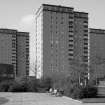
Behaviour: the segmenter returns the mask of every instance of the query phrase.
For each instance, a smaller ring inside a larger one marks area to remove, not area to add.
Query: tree
[[[81,84],[86,85],[88,81],[89,77],[88,79],[89,70],[88,72],[89,68],[88,64],[83,63],[78,61],[78,60],[75,59],[71,61],[70,66],[71,64],[70,69],[70,77],[75,80],[75,79],[78,80],[79,84]]]
[[[33,67],[35,68],[31,68],[31,75],[36,77],[37,78],[38,73],[37,75],[39,68],[40,70],[40,64],[39,66],[36,60],[34,64],[33,62]]]
[[[105,58],[98,54],[97,54],[93,56],[92,56],[90,60],[90,71],[91,79],[103,78],[105,75],[105,69],[104,71],[105,67]]]

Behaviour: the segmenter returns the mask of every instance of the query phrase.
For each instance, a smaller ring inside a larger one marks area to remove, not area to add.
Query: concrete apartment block
[[[90,70],[92,71],[91,75],[93,75],[90,77],[95,78],[99,78],[105,76],[105,30],[99,29],[94,29],[90,28],[89,31],[89,35],[90,39],[89,37],[90,41]]]
[[[88,15],[87,13],[79,12],[74,11],[74,8],[69,7],[59,6],[53,5],[43,4],[38,10],[36,13],[36,53],[37,71],[37,78],[45,77],[49,76],[53,76],[53,74],[58,74],[62,73],[66,75],[66,76],[70,74],[70,71],[71,61],[75,60],[82,63],[86,63],[88,66]]]
[[[76,66],[75,70],[78,70],[79,76],[81,81],[86,82],[83,80],[86,80],[90,78],[89,71],[89,54],[88,41],[89,37],[88,39],[88,13],[80,12],[75,11],[74,14],[74,60],[76,63],[75,68]],[[79,72],[84,72],[84,74],[82,73]]]
[[[76,58],[78,62],[85,63],[87,64],[88,62],[88,13],[78,12],[74,12],[74,52],[75,58]]]
[[[15,77],[17,76],[21,76],[28,75],[29,67],[29,33],[25,32],[18,32],[17,30],[7,29],[0,29],[0,64],[9,64],[14,66],[14,73]]]
[[[23,32],[18,32],[17,35],[17,76],[26,76],[27,75],[28,77],[29,73],[29,33]]]

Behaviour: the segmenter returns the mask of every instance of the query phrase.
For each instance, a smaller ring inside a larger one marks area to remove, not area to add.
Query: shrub
[[[68,96],[75,99],[88,98],[92,97],[96,97],[97,93],[97,89],[94,87],[93,87],[95,83],[95,81],[88,81],[90,82],[86,85],[88,86],[83,87],[85,86],[80,86],[79,82],[79,78],[72,78],[71,76],[67,77],[65,76],[61,76],[63,77],[55,77],[51,80],[53,80],[52,84],[53,83],[52,87],[57,88],[55,89],[60,89],[64,90],[64,95],[67,96]]]
[[[80,93],[80,97],[78,98],[95,98],[97,95],[97,88],[95,87],[90,86],[86,86],[86,87],[82,89]]]
[[[10,81],[4,80],[6,81],[2,81],[0,84],[0,92],[8,92],[10,87],[13,83],[15,81]]]
[[[27,85],[28,89],[28,92],[38,92],[39,82],[39,80],[35,78],[29,78],[27,81],[28,87]]]
[[[16,92],[38,92],[38,88],[39,84],[37,79],[33,78],[30,78],[25,77],[21,78],[17,78],[14,83],[9,90],[9,91]]]
[[[52,79],[48,77],[43,79],[42,79],[40,83],[40,87],[44,88],[45,91],[47,91],[51,88],[53,83],[52,84]]]
[[[39,80],[37,79],[33,81],[29,82],[32,83],[32,86],[30,85],[32,88],[33,86],[34,91],[39,92],[45,92],[49,90],[52,86],[52,79],[48,77],[49,78],[43,78]]]
[[[78,98],[79,96],[79,95],[81,88],[79,85],[77,77],[76,79],[71,77],[72,76],[68,76],[68,77],[64,75],[60,76],[56,76],[56,78],[54,75],[53,82],[53,86],[51,86],[57,89],[62,90],[64,91],[64,95],[67,96],[71,97],[72,98]]]
[[[80,97],[81,89],[79,88],[73,88],[72,92],[69,93],[71,98],[75,99],[79,99]]]
[[[27,86],[24,82],[24,84],[19,83],[15,81],[11,87],[10,87],[9,91],[14,92],[27,92]]]
[[[47,78],[39,80],[33,77],[20,77],[16,78],[14,81],[8,82],[10,81],[2,81],[0,84],[0,91],[3,92],[8,92],[6,91],[13,92],[45,92],[49,90],[50,87],[51,89],[52,81],[51,83],[51,78]]]

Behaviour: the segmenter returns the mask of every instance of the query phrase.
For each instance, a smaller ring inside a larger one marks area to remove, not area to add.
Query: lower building
[[[94,78],[100,78],[105,76],[105,30],[99,29],[91,29],[93,28],[89,29],[89,38],[90,36],[89,41],[89,45],[90,43],[89,48],[90,46],[89,50],[90,48],[90,74],[91,76],[89,77]]]
[[[0,64],[4,64],[13,65],[14,76],[16,77],[17,76],[22,76],[29,75],[29,33],[27,32],[18,32],[17,30],[7,29],[0,29]]]
[[[0,82],[3,80],[8,80],[16,78],[14,76],[14,72],[13,65],[9,64],[0,64]]]

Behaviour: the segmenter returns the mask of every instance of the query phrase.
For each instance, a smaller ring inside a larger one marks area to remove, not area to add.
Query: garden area
[[[0,92],[31,92],[44,93],[49,92],[49,90],[54,88],[59,90],[63,90],[63,94],[62,95],[70,97],[74,99],[78,99],[89,98],[96,97],[97,95],[97,88],[93,87],[94,83],[94,81],[89,81],[87,85],[85,86],[81,86],[78,81],[79,81],[79,80],[75,78],[76,79],[72,78],[63,76],[59,76],[57,75],[53,78],[48,77],[46,78],[41,79],[37,79],[34,77],[25,77],[17,78],[14,80],[6,80],[1,82],[0,85]]]

